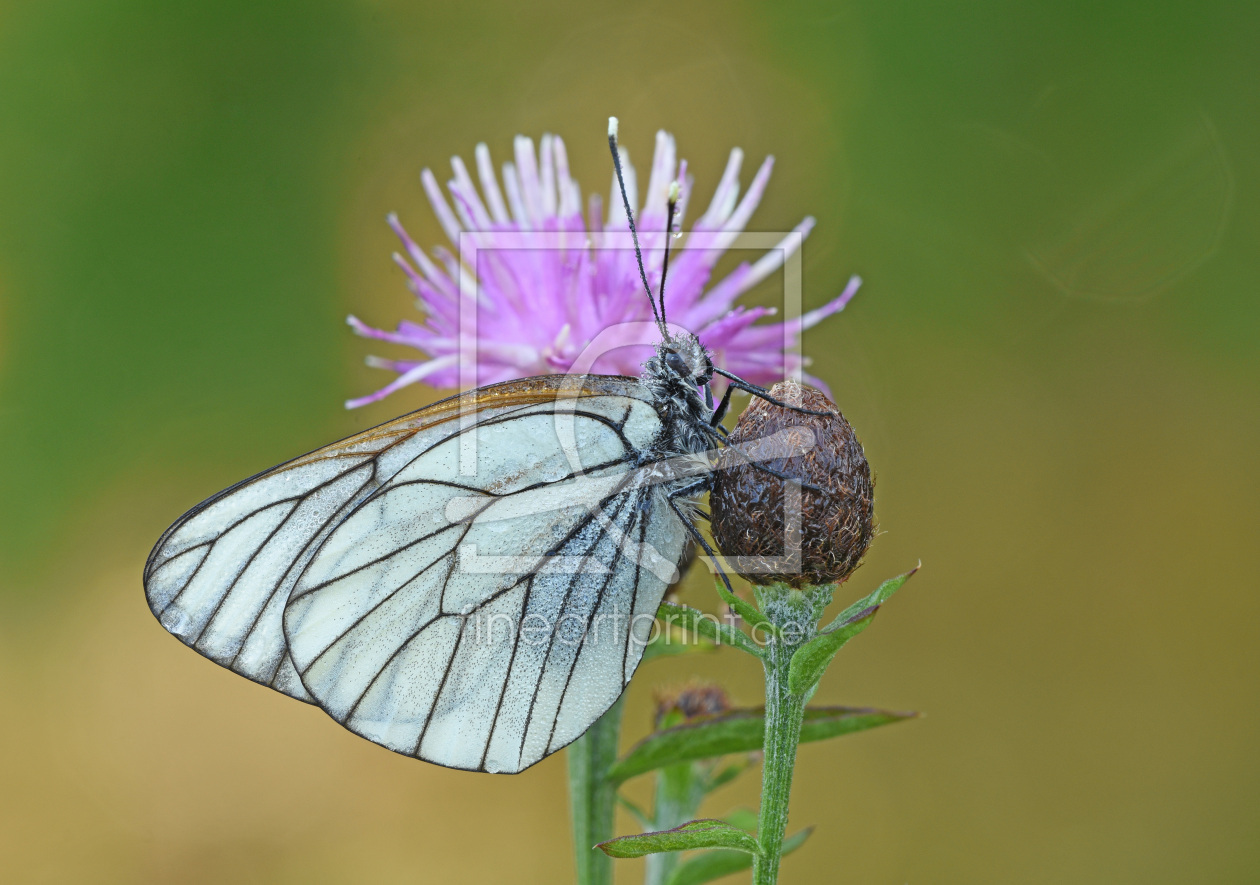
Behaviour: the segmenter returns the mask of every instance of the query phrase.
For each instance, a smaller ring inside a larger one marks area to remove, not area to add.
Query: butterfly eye
[[[690,377],[691,373],[691,369],[681,355],[674,351],[670,351],[665,354],[665,362],[670,369],[677,374],[684,377]]]

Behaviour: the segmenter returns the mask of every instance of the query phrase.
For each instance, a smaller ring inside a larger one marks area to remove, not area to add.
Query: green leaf
[[[889,598],[917,571],[917,567],[909,572],[883,582],[875,591],[847,608],[826,628],[817,636],[799,648],[792,657],[789,670],[789,690],[795,694],[804,694],[816,685],[834,657],[845,644],[869,625],[880,607]]]
[[[709,793],[714,791],[732,781],[749,768],[749,763],[747,759],[735,761],[712,773],[703,785],[704,792]]]
[[[752,856],[743,852],[724,849],[702,852],[678,865],[666,881],[666,885],[700,885],[731,874],[741,872],[750,868],[753,860]],[[786,855],[800,847],[813,831],[811,827],[783,840],[782,854]]]
[[[760,626],[773,635],[777,635],[777,630],[773,625],[756,607],[729,591],[721,581],[716,581],[717,592],[720,598],[735,610],[738,615],[753,628]]]
[[[800,743],[812,742],[834,738],[905,720],[917,718],[920,714],[910,711],[893,711],[871,708],[830,706],[826,707],[807,707],[804,714]]]
[[[785,839],[782,846],[782,854],[785,855],[797,849],[809,838],[813,831],[813,827],[809,827]]]
[[[672,624],[687,632],[704,637],[716,644],[733,646],[760,658],[761,653],[755,643],[743,632],[728,624],[722,624],[715,616],[687,606],[666,602],[659,607],[657,615],[668,625]]]
[[[705,848],[726,848],[755,855],[760,853],[759,845],[752,835],[721,820],[706,819],[691,821],[673,829],[635,835],[624,836],[601,843],[597,846],[608,856],[618,858],[635,858],[649,854]]]
[[[612,783],[618,784],[630,778],[670,765],[734,753],[759,751],[763,745],[765,722],[764,711],[759,708],[735,709],[716,716],[695,719],[682,725],[651,734],[638,743],[609,769],[607,776]],[[800,742],[823,740],[915,717],[915,713],[835,706],[806,708]]]
[[[921,562],[916,567],[903,574],[887,580],[880,584],[875,591],[847,607],[822,632],[826,632],[835,629],[857,618],[861,613],[870,608],[880,606],[885,602],[912,576],[921,568]]]
[[[757,813],[748,808],[738,808],[724,815],[722,819],[731,825],[741,829],[755,832],[758,827],[759,821]]]
[[[816,685],[834,657],[845,644],[869,625],[878,610],[878,606],[864,610],[859,618],[850,621],[837,628],[821,634],[797,650],[790,661],[788,684],[789,690],[795,694],[802,695]]]

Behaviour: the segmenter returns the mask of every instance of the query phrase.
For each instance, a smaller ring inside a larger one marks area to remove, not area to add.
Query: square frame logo
[[[582,252],[618,250],[633,255],[636,246],[629,231],[464,231],[459,234],[458,364],[460,389],[467,391],[480,387],[478,325],[487,301],[479,290],[483,276],[491,271],[496,255],[507,251],[557,251],[567,260],[581,260]],[[781,344],[786,381],[793,381],[797,397],[802,379],[802,361],[786,359],[803,332],[802,229],[782,232],[719,231],[691,233],[670,248],[672,260],[689,250],[752,251],[761,255],[750,267],[749,289],[782,267]],[[635,347],[644,353],[661,342],[661,333],[647,307],[648,292],[643,291],[644,307],[640,319],[609,324],[582,346],[566,373],[575,392],[600,359],[618,348]],[[783,555],[751,558],[721,555],[740,574],[799,574],[801,567],[801,483],[784,479]],[[813,446],[813,430],[801,425],[763,439],[743,441],[739,446],[741,461],[754,462],[800,455]],[[460,402],[458,472],[461,477],[476,476],[478,461],[478,404],[470,397]],[[472,544],[460,550],[459,569],[485,573],[518,573],[525,557],[479,554]],[[560,396],[555,403],[556,425],[562,448],[575,469],[581,469],[581,452],[572,424],[575,398]],[[612,524],[599,510],[600,481],[592,479],[564,498],[566,505],[576,501],[588,507],[607,530]],[[674,567],[647,544],[641,545],[620,533],[622,552],[654,570]],[[693,454],[666,460],[691,463],[691,473],[713,472],[720,450],[716,446],[707,452],[708,470],[696,471]],[[550,557],[575,561],[555,565],[564,572],[585,571],[594,557]],[[536,495],[534,503],[540,513],[558,506],[554,496]],[[661,482],[678,479],[677,469],[659,471]],[[696,332],[670,321],[669,333]],[[466,517],[471,497],[452,514]],[[716,573],[719,566],[704,555],[710,573]],[[511,510],[518,517],[531,504]],[[670,464],[670,468],[686,468],[682,463]]]

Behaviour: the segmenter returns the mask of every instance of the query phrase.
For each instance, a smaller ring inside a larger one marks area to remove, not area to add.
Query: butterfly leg
[[[809,482],[803,481],[798,477],[791,476],[776,470],[748,457],[741,452],[737,446],[731,446],[728,441],[716,433],[715,429],[709,428],[709,432],[720,442],[725,443],[728,448],[738,452],[744,459],[745,463],[753,468],[780,479],[800,483],[801,487],[831,497],[834,493],[829,490]]]
[[[740,389],[778,406],[803,414],[822,417],[831,417],[836,414],[831,411],[819,411],[807,409],[799,406],[795,406],[771,396],[768,390],[750,383],[735,375],[715,366],[714,371],[729,379],[728,395],[732,387]]]
[[[715,428],[720,427],[721,423],[729,409],[732,395],[735,388],[729,383],[718,406],[715,410],[712,418],[709,425]],[[706,383],[706,390],[710,389]]]
[[[721,564],[715,551],[708,543],[696,526],[694,522],[677,504],[675,499],[688,494],[692,494],[705,487],[708,483],[695,483],[673,491],[666,496],[666,501],[677,516],[693,539],[711,560],[714,569],[728,590],[734,595],[733,588],[729,578]]]

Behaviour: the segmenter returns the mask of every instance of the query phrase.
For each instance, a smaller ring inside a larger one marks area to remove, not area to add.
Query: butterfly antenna
[[[659,290],[661,324],[667,324],[665,300],[664,302],[665,283],[668,269],[670,251],[670,243],[673,238],[673,228],[679,200],[680,190],[679,184],[677,181],[670,183],[668,195],[668,211],[662,273]]]
[[[629,202],[621,165],[620,154],[617,141],[618,121],[616,117],[609,117],[608,141],[613,159],[615,172],[632,236],[638,269],[657,324],[663,337],[668,337],[662,314],[657,308],[656,300],[651,293],[639,244],[632,210]]]

